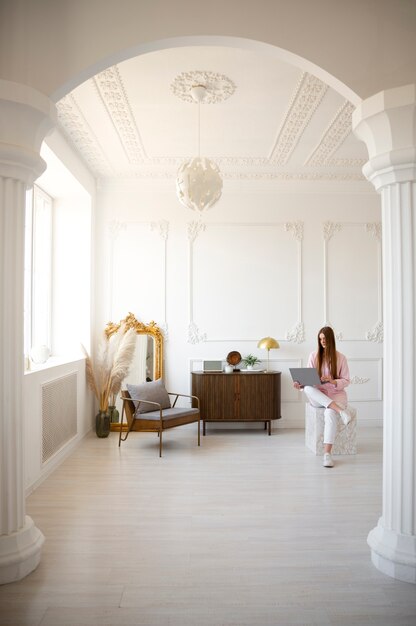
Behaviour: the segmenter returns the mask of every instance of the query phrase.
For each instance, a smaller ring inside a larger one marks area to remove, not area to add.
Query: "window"
[[[27,195],[25,230],[25,308],[24,312],[25,326],[25,356],[33,355],[37,352],[46,353],[45,346],[51,351],[51,320],[52,260],[53,202],[52,198],[35,185]],[[34,362],[44,360],[41,354],[34,356]]]

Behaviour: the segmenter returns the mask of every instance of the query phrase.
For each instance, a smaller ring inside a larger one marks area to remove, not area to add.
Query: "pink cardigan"
[[[316,388],[323,392],[323,393],[336,402],[338,401],[342,404],[346,405],[348,401],[346,392],[344,390],[350,383],[350,377],[348,364],[345,356],[337,351],[337,363],[338,373],[335,385],[330,383],[326,383],[321,385],[317,385]],[[310,353],[307,366],[315,368],[317,367],[317,351]],[[330,376],[329,370],[324,363],[322,375],[326,376]]]

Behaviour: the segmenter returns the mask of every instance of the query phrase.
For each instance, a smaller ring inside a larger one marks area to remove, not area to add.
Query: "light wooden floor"
[[[195,424],[164,434],[164,457],[159,459],[155,434],[134,433],[119,451],[115,434],[104,440],[89,435],[70,458],[28,498],[27,512],[46,536],[42,560],[37,570],[22,581],[0,587],[0,624],[10,626],[143,626],[288,626],[292,625],[341,626],[414,626],[416,622],[416,587],[384,576],[372,566],[366,539],[369,530],[376,525],[381,505],[381,429],[360,429],[359,436],[360,449],[357,457],[338,457],[335,469],[323,469],[321,460],[304,447],[303,430],[275,430],[270,438],[261,430],[220,431],[211,424],[199,450],[196,446]]]

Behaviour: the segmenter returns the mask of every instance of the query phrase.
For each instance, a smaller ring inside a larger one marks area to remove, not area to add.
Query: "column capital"
[[[357,108],[353,114],[353,129],[357,137],[365,142],[369,153],[369,161],[363,166],[363,173],[377,190],[391,184],[416,180],[416,83],[380,92],[363,101]]]
[[[20,180],[30,187],[44,170],[46,166],[39,154],[42,142],[45,137],[56,124],[56,108],[53,102],[43,94],[28,86],[0,79],[0,118],[8,122],[1,127],[0,150],[0,176]]]

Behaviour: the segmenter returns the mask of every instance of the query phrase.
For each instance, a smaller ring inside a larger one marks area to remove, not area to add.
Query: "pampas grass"
[[[108,410],[110,397],[113,398],[119,393],[123,381],[128,374],[129,370],[134,354],[136,342],[136,331],[131,328],[126,330],[124,325],[121,325],[118,331],[109,337],[104,332],[98,345],[97,356],[94,364],[84,347],[86,359],[86,370],[87,382],[99,403],[99,410],[104,412]]]

